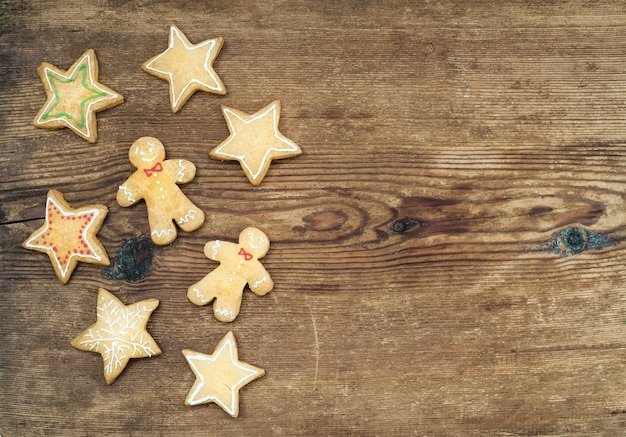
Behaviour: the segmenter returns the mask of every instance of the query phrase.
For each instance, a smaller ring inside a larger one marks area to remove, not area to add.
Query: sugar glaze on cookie
[[[239,162],[244,172],[251,183],[256,186],[260,185],[268,171],[272,160],[290,158],[303,153],[298,145],[283,135],[278,128],[281,104],[278,100],[271,103],[256,113],[251,115],[230,107],[222,106],[222,111],[231,135],[222,143],[210,151],[209,155],[214,159],[223,160],[235,160]]]
[[[49,190],[47,199],[44,225],[37,230],[21,245],[25,248],[45,253],[49,256],[58,278],[63,283],[67,283],[78,261],[100,265],[110,265],[109,259],[103,245],[95,236],[102,224],[108,211],[107,206],[95,204],[76,209],[72,208],[65,200],[62,194],[56,190]]]
[[[71,341],[72,346],[80,350],[99,353],[103,358],[104,374],[106,384],[111,384],[122,372],[131,358],[152,357],[161,354],[161,350],[154,339],[146,329],[149,318],[159,304],[158,299],[149,299],[126,305],[104,288],[100,288],[98,293],[96,309],[97,315],[97,321]]]
[[[169,91],[171,108],[174,113],[178,111],[196,91],[204,91],[222,95],[226,94],[226,87],[212,66],[223,45],[223,38],[210,39],[197,44],[192,44],[178,27],[171,25],[170,30],[168,48],[160,54],[145,62],[142,67],[147,73],[169,82]]]
[[[96,114],[95,113],[121,104],[124,100],[123,96],[98,82],[98,63],[93,49],[85,52],[72,66],[67,72],[61,70],[48,63],[42,63],[37,71],[41,79],[48,99],[37,115],[33,123],[36,127],[55,129],[67,127],[86,140],[93,143],[97,141]]]
[[[214,402],[234,418],[239,416],[239,390],[252,381],[261,377],[266,373],[263,369],[239,360],[236,340],[232,331],[225,335],[215,349],[213,354],[209,355],[187,349],[182,352],[196,377],[196,380],[185,401],[186,405],[192,406]]]

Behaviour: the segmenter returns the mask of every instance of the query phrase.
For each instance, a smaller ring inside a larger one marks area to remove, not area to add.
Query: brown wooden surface
[[[493,435],[626,436],[626,212],[626,9],[620,1],[493,2],[469,1],[365,1],[257,2],[229,0],[205,2],[147,1],[52,2],[2,1],[0,12],[0,434],[4,437],[31,435]],[[133,141],[146,134],[161,139],[170,157],[190,159],[198,168],[196,179],[182,189],[207,213],[206,225],[194,233],[180,235],[172,246],[156,248],[149,274],[137,284],[102,277],[102,268],[80,263],[67,286],[58,282],[46,255],[19,246],[42,223],[46,190],[56,187],[74,207],[92,202],[105,204],[111,210],[99,235],[112,259],[126,241],[148,232],[145,205],[121,209],[114,200],[117,187],[133,171],[126,154]],[[231,324],[218,323],[209,307],[196,307],[186,299],[186,289],[216,266],[202,255],[203,243],[216,238],[233,240],[249,224],[266,230],[273,244],[263,263],[275,279],[275,289],[263,298],[246,291],[240,316]],[[68,130],[48,131],[30,125],[46,98],[35,68],[45,61],[65,70],[88,48],[97,50],[101,82],[124,95],[125,104],[98,114],[99,142],[91,145]],[[153,297],[161,302],[147,326],[164,352],[158,358],[133,360],[113,385],[105,385],[100,356],[71,348],[70,340],[95,321],[95,298],[99,286],[112,291],[126,303]],[[282,101],[281,131],[303,148],[302,156],[274,163],[260,187],[251,187],[237,163],[213,161],[207,153],[229,135],[219,107],[223,104],[253,113],[276,98]],[[197,92],[176,115],[170,111],[166,83],[142,71],[141,63],[166,49],[169,24],[177,24],[194,44],[221,35],[226,42],[214,66],[229,90],[226,97]],[[234,420],[214,404],[190,408],[182,403],[195,378],[180,351],[185,347],[209,353],[230,329],[238,338],[240,359],[265,369],[267,375],[242,389],[240,417]]]

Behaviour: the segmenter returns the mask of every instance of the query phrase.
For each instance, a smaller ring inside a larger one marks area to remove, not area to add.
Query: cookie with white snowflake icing
[[[111,384],[122,372],[131,358],[153,357],[162,353],[154,338],[147,331],[146,326],[151,314],[159,304],[158,299],[147,299],[128,305],[123,304],[119,299],[105,289],[100,288],[98,293],[96,310],[97,314],[97,321],[71,341],[72,346],[80,350],[95,352],[101,354],[104,366],[104,376],[107,384]]]

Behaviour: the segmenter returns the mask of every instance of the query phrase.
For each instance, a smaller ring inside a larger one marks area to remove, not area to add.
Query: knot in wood
[[[566,228],[557,233],[553,239],[552,247],[551,249],[553,253],[563,253],[570,256],[580,253],[588,249],[599,249],[604,247],[612,242],[607,236],[593,232],[581,227],[577,226]]]
[[[391,225],[392,230],[396,233],[403,233],[416,226],[420,224],[418,221],[408,218],[399,219],[394,221]]]
[[[148,273],[153,259],[154,245],[151,240],[143,236],[128,240],[120,247],[113,261],[115,265],[102,271],[102,275],[106,278],[118,280],[122,280],[126,282],[137,282],[143,279]]]

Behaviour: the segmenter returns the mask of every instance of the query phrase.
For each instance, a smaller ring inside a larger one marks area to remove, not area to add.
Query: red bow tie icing
[[[160,162],[156,164],[151,168],[142,170],[147,174],[145,175],[149,177],[151,176],[155,173],[160,172],[163,170],[162,164]]]
[[[240,248],[240,250],[238,253],[239,255],[243,255],[245,260],[248,261],[252,259],[253,257],[253,255],[247,252],[246,252],[244,248]]]

